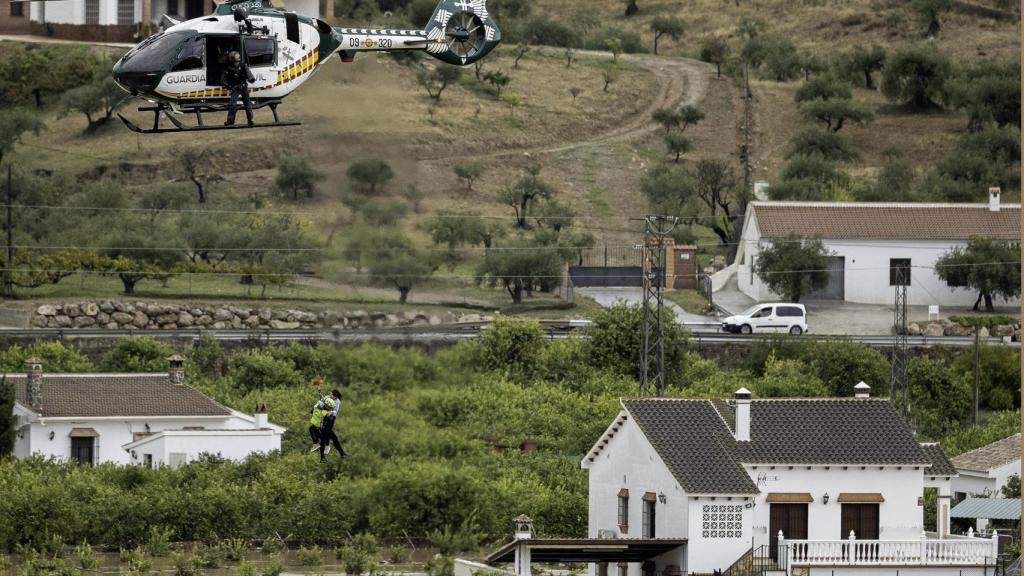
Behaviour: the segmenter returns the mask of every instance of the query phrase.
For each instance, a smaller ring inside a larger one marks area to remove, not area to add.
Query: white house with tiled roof
[[[959,476],[953,480],[952,488],[957,501],[973,496],[1002,497],[1001,491],[1011,476],[1021,474],[1021,432],[952,458],[952,463],[957,470]]]
[[[839,202],[752,202],[748,207],[736,259],[736,280],[740,290],[758,302],[778,299],[757,276],[754,267],[762,248],[791,234],[806,237],[820,237],[830,253],[830,285],[809,297],[872,304],[892,304],[898,269],[903,269],[909,277],[907,288],[908,303],[914,305],[973,306],[979,294],[966,288],[952,289],[935,273],[935,262],[953,247],[964,247],[973,236],[1014,242],[1020,239],[1020,204],[1001,203],[998,191],[994,190],[989,204],[864,203]],[[1019,299],[1004,304],[1017,306]]]
[[[16,425],[15,456],[21,458],[33,455],[72,460],[91,465],[103,463],[180,466],[206,453],[238,461],[254,453],[266,453],[280,449],[284,428],[268,422],[265,406],[258,408],[255,415],[247,415],[224,406],[185,384],[181,357],[171,357],[169,371],[163,374],[46,374],[39,359],[28,359],[25,374],[6,374],[7,381],[14,384]]]
[[[591,575],[641,576],[714,573],[743,574],[751,562],[773,574],[825,576],[900,574],[973,576],[991,572],[997,545],[992,539],[948,539],[950,479],[957,474],[939,446],[919,444],[905,420],[887,399],[870,399],[868,388],[860,387],[856,398],[754,400],[744,388],[732,400],[628,399],[621,402],[621,411],[581,463],[589,474],[589,535],[594,546],[601,540],[655,542],[665,539],[686,543],[647,562],[592,566]],[[925,539],[923,499],[925,488],[937,488],[940,496],[939,529],[936,539]]]

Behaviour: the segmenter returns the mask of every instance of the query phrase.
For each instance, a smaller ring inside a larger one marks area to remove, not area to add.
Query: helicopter
[[[148,134],[208,130],[298,126],[300,122],[280,120],[277,109],[282,100],[315,75],[336,52],[343,63],[350,63],[359,52],[422,51],[446,63],[465,66],[481,59],[499,44],[502,34],[488,12],[485,0],[441,0],[423,30],[335,28],[322,20],[287,11],[274,0],[228,0],[218,5],[212,14],[183,22],[164,17],[169,26],[135,46],[115,63],[111,76],[130,95],[150,102],[138,110],[153,113],[153,125],[141,128],[119,113],[122,122],[133,132]],[[253,110],[266,107],[272,111],[273,121],[234,125],[205,124],[203,114],[225,112],[230,92],[221,80],[230,52],[238,52],[256,80],[248,84]],[[188,125],[175,116],[194,115],[196,124]],[[161,125],[161,118],[166,118],[171,125]]]

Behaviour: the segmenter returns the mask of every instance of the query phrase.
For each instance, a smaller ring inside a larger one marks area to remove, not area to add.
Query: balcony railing
[[[998,537],[994,532],[991,538],[973,538],[933,540],[924,538],[909,540],[858,540],[852,536],[844,540],[785,540],[780,533],[779,542],[779,556],[786,559],[785,566],[791,568],[795,566],[833,565],[880,566],[993,566],[998,555]]]

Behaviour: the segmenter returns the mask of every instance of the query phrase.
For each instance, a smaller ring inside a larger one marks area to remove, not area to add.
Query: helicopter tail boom
[[[468,65],[482,58],[497,46],[501,39],[501,32],[486,9],[487,0],[440,0],[430,20],[423,30],[335,29],[340,45],[338,49],[343,55],[350,57],[354,52],[372,51],[425,50],[429,55],[448,63],[458,65]]]

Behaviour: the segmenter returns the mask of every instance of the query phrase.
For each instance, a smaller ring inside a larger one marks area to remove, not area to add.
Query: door
[[[754,332],[771,332],[775,331],[773,327],[774,325],[774,306],[767,306],[762,308],[750,316],[750,324]]]
[[[94,449],[95,445],[94,438],[90,437],[71,437],[71,460],[86,465],[93,465],[94,461]]]
[[[857,540],[877,540],[879,536],[879,504],[842,504],[841,525],[841,539],[847,539],[852,530]]]
[[[845,300],[845,257],[837,256],[828,258],[827,268],[829,272],[829,281],[826,287],[811,293],[805,296],[806,299],[829,300]]]
[[[185,16],[186,20],[202,17],[205,13],[204,8],[204,0],[185,0]]]
[[[808,504],[785,504],[771,503],[770,508],[770,524],[769,528],[770,542],[770,555],[772,559],[778,559],[778,535],[781,530],[785,539],[801,540],[808,537]]]

